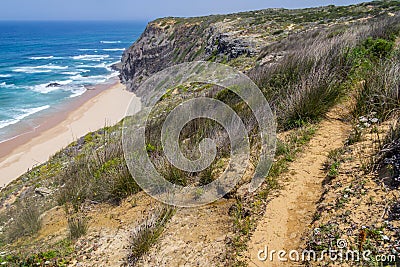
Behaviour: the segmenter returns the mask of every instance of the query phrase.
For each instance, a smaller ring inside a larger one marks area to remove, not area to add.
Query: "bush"
[[[88,220],[84,214],[80,213],[76,213],[68,217],[68,226],[70,238],[74,240],[86,234],[88,230]]]
[[[359,116],[374,114],[375,117],[384,120],[400,110],[400,62],[397,60],[387,60],[389,61],[379,63],[372,68],[365,76],[365,80],[361,84],[358,90],[356,98],[356,102],[353,113],[354,117],[358,118]]]
[[[364,42],[363,46],[371,56],[380,59],[386,57],[392,52],[394,46],[394,42],[392,41],[379,38],[378,39],[366,38],[368,39]]]
[[[16,204],[15,211],[11,213],[12,222],[6,230],[6,237],[10,242],[15,240],[21,237],[35,234],[40,230],[42,225],[41,214],[39,207],[35,201],[28,202],[23,202]]]
[[[81,204],[86,200],[98,201],[100,202],[109,201],[117,203],[124,198],[139,191],[139,188],[129,171],[124,158],[123,153],[121,140],[110,135],[105,134],[96,142],[101,142],[104,144],[95,150],[91,146],[84,150],[78,155],[74,159],[58,176],[56,180],[62,187],[59,192],[58,197],[58,204],[61,205],[68,203],[72,204],[75,210],[78,211]]]

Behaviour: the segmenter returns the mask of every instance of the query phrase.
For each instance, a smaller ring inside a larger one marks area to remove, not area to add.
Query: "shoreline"
[[[78,138],[90,132],[95,131],[106,126],[111,126],[123,119],[129,104],[133,101],[140,106],[140,99],[133,93],[126,90],[125,86],[117,80],[111,80],[109,83],[97,85],[88,89],[84,94],[56,108],[54,112],[44,115],[33,120],[39,125],[31,130],[4,141],[0,143],[0,186],[5,186],[22,175],[30,169],[45,162],[53,155],[70,144]]]
[[[25,144],[45,131],[57,125],[67,118],[68,114],[77,109],[84,104],[104,91],[118,84],[120,82],[116,79],[111,79],[106,83],[100,84],[88,87],[86,91],[81,95],[75,98],[68,99],[63,103],[52,107],[37,114],[35,114],[31,117],[10,126],[15,134],[11,135],[4,140],[0,142],[0,161],[12,151],[16,147]],[[31,123],[35,126],[30,126]]]

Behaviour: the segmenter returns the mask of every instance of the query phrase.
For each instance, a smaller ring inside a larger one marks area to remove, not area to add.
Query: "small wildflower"
[[[373,118],[369,121],[372,123],[376,123],[380,120],[377,118]]]

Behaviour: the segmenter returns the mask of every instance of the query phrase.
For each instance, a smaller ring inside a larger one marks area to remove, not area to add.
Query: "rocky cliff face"
[[[122,82],[126,84],[129,90],[135,91],[142,82],[151,75],[167,67],[184,62],[198,60],[229,61],[240,56],[249,57],[256,55],[261,46],[252,35],[247,35],[239,31],[232,31],[229,23],[220,22],[221,18],[218,16],[207,17],[194,19],[184,19],[170,18],[157,20],[149,23],[141,37],[128,49],[124,52],[120,66],[120,77]]]

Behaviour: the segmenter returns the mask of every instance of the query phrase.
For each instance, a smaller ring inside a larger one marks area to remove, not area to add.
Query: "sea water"
[[[145,28],[146,22],[0,22],[0,142],[9,137],[16,125],[46,112],[50,112],[52,108],[64,102],[82,95],[90,86],[106,82],[112,77],[116,77],[118,73],[111,69],[111,65],[120,61],[123,52],[138,38]]]

